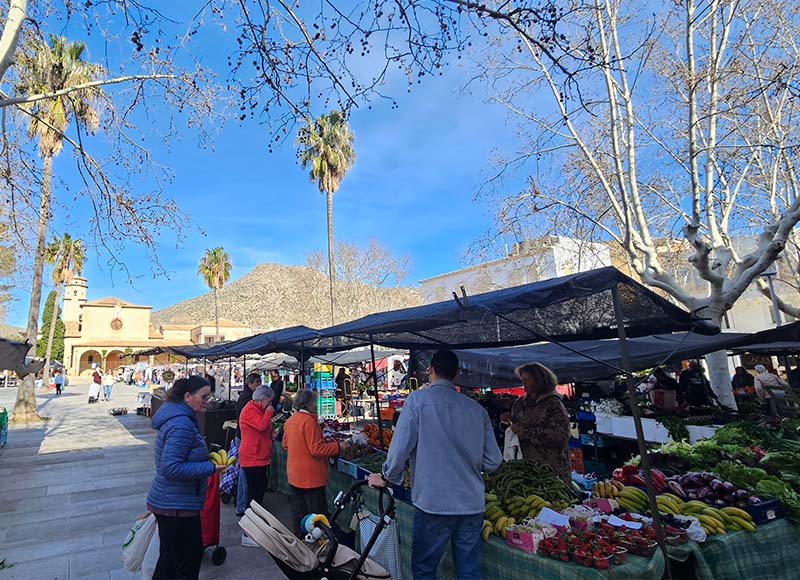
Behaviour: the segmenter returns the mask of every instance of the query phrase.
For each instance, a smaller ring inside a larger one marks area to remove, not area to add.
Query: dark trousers
[[[57,395],[63,394],[62,393],[62,384],[58,383],[55,383],[55,391]]]
[[[305,535],[306,531],[300,528],[301,521],[307,514],[323,514],[328,516],[328,507],[325,487],[313,488],[307,489],[291,486],[291,513],[294,533],[299,537]]]
[[[254,500],[261,505],[265,493],[269,466],[258,466],[256,467],[246,467],[242,468],[246,479],[247,491],[247,508],[250,504]]]
[[[153,575],[153,580],[198,580],[203,553],[200,516],[182,517],[174,517],[155,514],[158,525],[160,545],[159,559]]]

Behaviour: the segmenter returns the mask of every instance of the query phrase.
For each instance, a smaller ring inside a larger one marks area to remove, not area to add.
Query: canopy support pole
[[[616,284],[611,290],[614,312],[617,326],[623,365],[625,371],[627,390],[629,398],[629,406],[633,416],[637,442],[641,459],[641,464],[644,476],[649,505],[656,533],[657,542],[664,556],[665,564],[666,578],[671,580],[671,569],[657,502],[655,489],[653,485],[652,476],[648,451],[644,436],[640,410],[637,403],[637,396],[635,380],[631,370],[631,363],[628,343],[626,335],[622,306]]]
[[[382,424],[380,412],[380,402],[378,390],[377,373],[374,349],[374,342],[371,334],[370,336],[370,350],[372,369],[372,373],[375,392],[375,399],[379,437],[380,449],[384,451],[384,441]]]
[[[231,400],[232,380],[233,376],[232,371],[232,357],[229,357],[229,372],[228,393],[228,403],[230,404]]]
[[[301,341],[300,360],[300,375],[297,380],[298,390],[305,387],[305,360],[304,345],[305,341]]]
[[[243,379],[243,385],[248,383],[247,382],[246,359],[246,354],[243,354],[243,371],[242,375]]]

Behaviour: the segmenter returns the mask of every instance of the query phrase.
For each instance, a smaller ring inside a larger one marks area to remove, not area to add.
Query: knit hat
[[[767,371],[766,367],[763,365],[759,364],[754,366],[755,370],[759,373],[763,373]]]

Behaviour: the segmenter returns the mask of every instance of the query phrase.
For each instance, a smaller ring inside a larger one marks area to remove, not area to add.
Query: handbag
[[[122,545],[122,557],[125,568],[132,572],[140,571],[144,557],[153,535],[157,528],[156,518],[153,514],[149,512],[135,522]]]
[[[402,580],[402,574],[399,539],[396,519],[393,519],[381,532],[368,555],[370,559],[384,568],[391,576],[392,580]],[[361,550],[366,545],[374,532],[380,520],[379,516],[370,514],[365,517],[358,516],[358,527]]]

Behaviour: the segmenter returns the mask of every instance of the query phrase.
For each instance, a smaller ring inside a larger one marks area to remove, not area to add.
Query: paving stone
[[[0,579],[5,580],[67,580],[69,576],[69,556],[65,555],[62,556],[50,557],[22,562],[15,562],[9,558],[7,559],[14,564],[9,568],[0,571]]]
[[[102,547],[102,536],[100,532],[94,532],[71,536],[65,528],[61,538],[56,541],[42,542],[31,540],[16,542],[4,542],[0,547],[5,558],[12,562],[21,562],[56,556],[67,555],[73,552]]]
[[[110,498],[122,498],[128,496],[140,495],[143,491],[143,484],[134,484],[121,487],[95,490],[95,489],[78,492],[69,493],[69,499],[70,503],[80,503],[85,501],[89,501]],[[145,493],[148,490],[144,488]]]
[[[56,540],[63,538],[69,522],[68,518],[61,518],[57,519],[50,519],[36,523],[31,523],[15,526],[8,529],[3,541],[8,543],[19,542],[27,540],[33,540],[42,542]]]
[[[107,579],[110,570],[118,568],[122,563],[122,552],[119,546],[105,547],[92,550],[77,552],[70,554],[70,578],[80,578],[94,574],[104,572]]]
[[[36,487],[26,486],[26,487],[9,490],[5,490],[5,486],[0,493],[0,503],[14,499],[23,499],[41,497],[47,496],[47,489],[44,487]]]

